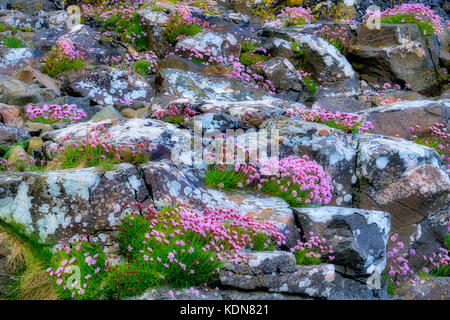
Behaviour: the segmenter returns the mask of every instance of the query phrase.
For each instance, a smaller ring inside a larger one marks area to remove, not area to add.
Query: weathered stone
[[[246,290],[264,290],[270,292],[276,292],[285,293],[321,299],[379,299],[378,294],[369,289],[366,285],[351,279],[344,278],[335,271],[334,265],[330,264],[326,264],[306,266],[292,265],[292,261],[296,261],[291,253],[265,252],[244,253],[244,258],[240,259],[237,264],[229,263],[225,264],[225,270],[221,275],[220,280],[222,285]],[[291,258],[286,257],[291,254]]]
[[[198,128],[202,130],[202,131],[211,130],[215,129],[220,131],[228,129],[234,129],[238,127],[238,121],[234,118],[228,114],[223,112],[208,112],[210,113],[205,113],[191,118],[188,123],[188,127],[193,131],[196,127],[195,123],[199,123]]]
[[[23,106],[30,103],[37,103],[43,100],[40,92],[32,86],[26,84],[9,76],[0,74],[0,103],[4,103],[10,105],[14,105]]]
[[[228,59],[232,56],[236,58],[240,57],[240,44],[234,35],[230,33],[202,32],[190,37],[186,37],[177,43],[175,49],[182,54],[187,51],[187,57],[192,50],[199,50],[200,52],[208,50],[211,54],[211,56],[222,61],[226,64],[228,63]]]
[[[118,120],[123,118],[121,113],[115,109],[112,105],[108,105],[103,107],[93,116],[92,116],[90,120],[95,122],[99,121],[108,120]]]
[[[334,259],[333,263],[350,268],[349,272],[355,272],[361,275],[372,275],[377,269],[380,273],[384,270],[386,263],[386,248],[388,240],[390,228],[390,217],[388,213],[377,211],[369,211],[351,208],[333,207],[324,206],[319,208],[295,208],[294,211],[301,230],[307,236],[311,231],[317,236],[327,239],[326,244],[332,246]]]
[[[357,170],[359,194],[355,202],[360,208],[385,211],[391,213],[391,231],[399,234],[407,249],[413,247],[417,252],[417,256],[428,255],[436,251],[443,245],[449,216],[450,180],[448,174],[440,164],[440,158],[434,149],[422,146],[400,139],[384,137],[370,134],[358,137],[359,143],[358,147]],[[420,240],[431,235],[427,240],[427,246],[420,246]],[[425,234],[421,230],[424,224],[428,226],[428,230]]]
[[[5,173],[0,175],[0,218],[8,223],[13,222],[23,225],[28,233],[33,233],[43,239],[58,240],[76,235],[82,235],[93,234],[97,231],[101,232],[110,231],[118,222],[114,212],[119,209],[122,202],[144,201],[147,197],[147,191],[138,171],[134,166],[127,164],[120,164],[115,170],[104,173],[93,168],[35,173]]]
[[[420,39],[421,35],[419,29],[413,24],[386,24],[382,23],[379,29],[374,28],[370,29],[364,24],[359,25],[357,30],[357,34],[355,40],[357,46],[386,47],[396,46],[403,44],[402,41],[403,38],[407,38],[412,41]]]
[[[0,104],[0,122],[5,124],[11,126],[18,128],[22,128],[23,124],[23,120],[21,116],[21,108],[13,106],[2,104]]]
[[[450,277],[431,277],[427,278],[421,279],[414,285],[407,283],[405,284],[395,291],[396,295],[405,300],[450,300]]]
[[[124,117],[129,118],[135,118],[137,115],[137,111],[131,108],[126,108],[122,110],[121,113]]]
[[[233,79],[228,79],[224,77],[214,76],[207,77],[201,74],[174,69],[163,69],[161,72],[162,79],[161,94],[177,95],[181,97],[199,101],[204,100],[235,101],[255,100],[276,99],[263,90],[258,90],[243,82]]]
[[[422,94],[430,95],[436,92],[437,88],[437,78],[433,61],[425,40],[416,34],[419,33],[418,25],[412,24],[408,26],[408,34],[397,33],[399,44],[380,47],[361,46],[357,44],[352,46],[351,50],[347,56],[355,69],[361,74],[361,78],[373,84],[380,83],[406,83],[411,85],[412,90],[416,91]]]
[[[268,79],[277,90],[286,91],[292,90],[295,91],[302,91],[302,86],[301,81],[296,69],[288,59],[284,58],[273,58],[266,62],[266,66],[265,73]]]
[[[22,146],[19,145],[14,147],[11,151],[9,156],[7,160],[7,166],[9,166],[13,170],[21,167],[24,166],[34,159],[31,156],[26,153]]]
[[[66,78],[61,85],[61,92],[75,96],[89,96],[91,100],[100,105],[112,104],[123,98],[131,100],[148,100],[155,95],[154,84],[150,83],[142,76],[132,71],[121,70],[104,66],[92,67],[69,71]]]
[[[11,145],[15,143],[16,142],[21,142],[29,139],[30,135],[27,131],[13,127],[3,124],[0,123],[0,145]]]
[[[42,139],[39,137],[32,137],[29,142],[29,147],[28,145],[27,153],[31,155],[35,152],[40,152],[42,151],[43,143]]]
[[[370,109],[360,112],[360,114],[365,116],[366,120],[370,121],[375,126],[370,132],[392,136],[398,136],[405,139],[409,138],[411,135],[410,127],[420,126],[419,132],[424,133],[437,122],[440,122],[450,126],[450,101],[444,100],[437,101],[429,100],[415,101],[402,102]]]
[[[0,73],[12,76],[21,68],[25,66],[33,64],[35,61],[35,56],[33,52],[34,50],[30,48],[9,48],[4,46],[0,46]]]

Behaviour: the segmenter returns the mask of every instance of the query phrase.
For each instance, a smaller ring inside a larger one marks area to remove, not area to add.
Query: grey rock
[[[31,138],[30,134],[27,131],[3,124],[0,123],[0,145],[12,145],[16,142],[22,142]]]

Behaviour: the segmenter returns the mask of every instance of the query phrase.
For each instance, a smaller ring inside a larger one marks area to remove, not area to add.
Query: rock
[[[304,297],[279,293],[265,292],[260,292],[254,291],[250,292],[234,290],[224,290],[226,289],[215,290],[209,289],[206,293],[203,288],[198,288],[198,294],[189,290],[191,289],[163,288],[155,288],[148,291],[137,297],[129,298],[133,300],[305,300]]]
[[[361,74],[361,78],[372,84],[381,83],[393,83],[410,84],[413,90],[425,95],[431,95],[437,92],[437,79],[435,69],[430,52],[427,47],[426,41],[421,37],[417,25],[413,24],[408,26],[408,34],[401,33],[402,28],[388,26],[391,30],[397,30],[397,35],[399,44],[395,45],[379,47],[353,45],[347,56],[355,69]]]
[[[100,105],[114,104],[119,99],[125,98],[130,100],[148,100],[155,95],[154,83],[149,83],[144,77],[132,71],[121,70],[104,66],[92,67],[69,71],[66,78],[61,85],[61,92],[74,96],[88,96],[94,102]]]
[[[162,82],[161,89],[161,94],[177,95],[181,97],[199,101],[204,100],[235,101],[276,99],[263,90],[258,90],[240,81],[217,76],[212,76],[208,77],[201,74],[174,69],[163,69],[161,72]]]
[[[234,35],[230,33],[202,32],[193,36],[187,37],[177,43],[175,49],[182,53],[187,52],[187,56],[193,50],[206,51],[206,50],[210,51],[212,56],[227,64],[229,57],[240,57],[240,44]]]
[[[287,91],[291,90],[296,91],[302,91],[302,85],[298,74],[296,69],[288,59],[284,58],[272,58],[266,62],[266,66],[265,73],[268,79],[277,90],[283,91]]]
[[[38,13],[40,10],[49,11],[54,9],[54,3],[48,0],[9,0],[9,7],[15,10],[19,10],[25,13],[30,15]]]
[[[168,53],[170,45],[166,40],[164,33],[165,25],[168,19],[168,14],[162,11],[157,11],[155,12],[147,8],[140,10],[142,16],[146,23],[148,38],[147,40],[148,44],[149,50],[153,51],[157,56],[162,58]]]
[[[53,125],[39,122],[34,122],[27,120],[24,124],[23,128],[30,134],[32,134],[34,136],[38,136],[44,133],[45,132],[53,129]]]
[[[237,264],[229,263],[225,264],[225,269],[220,278],[221,284],[225,286],[247,290],[262,290],[270,292],[278,292],[304,296],[319,299],[376,299],[378,298],[371,289],[368,289],[367,285],[358,282],[354,280],[344,278],[335,271],[335,267],[331,264],[327,264],[304,266],[295,265],[295,260],[293,254],[285,252],[284,253],[272,252],[252,252],[244,254],[244,258],[240,259]]]
[[[33,87],[26,84],[9,76],[0,74],[0,103],[6,103],[4,104],[23,106],[30,103],[40,103],[43,99],[41,92]]]
[[[29,164],[33,159],[31,156],[26,153],[22,146],[18,145],[13,148],[7,160],[7,166],[8,166],[12,169],[18,169],[25,165],[25,164]]]
[[[85,60],[85,65],[92,63],[100,64],[105,63],[105,59],[108,58],[125,55],[126,51],[124,48],[118,47],[112,47],[103,37],[100,32],[86,25],[78,24],[68,31],[65,25],[53,28],[43,29],[32,37],[29,41],[40,53],[43,57],[54,46],[59,38],[64,37],[70,39],[73,43],[77,45],[77,49],[81,50],[87,54],[87,60]]]
[[[367,108],[362,105],[359,101],[353,98],[340,95],[335,96],[329,96],[322,98],[319,97],[318,99],[312,106],[313,109],[318,108],[331,111],[337,111],[349,113],[356,113]]]
[[[0,74],[6,74],[4,75],[14,76],[15,72],[25,66],[30,65],[35,63],[35,59],[34,50],[30,48],[11,48],[4,46],[0,46]]]
[[[83,235],[110,232],[118,222],[114,212],[120,208],[121,203],[125,202],[144,201],[147,197],[147,191],[138,171],[132,164],[120,164],[112,171],[104,173],[92,168],[32,173],[8,173],[0,175],[0,187],[2,191],[0,198],[0,218],[9,224],[13,221],[24,226],[27,233],[33,233],[43,240],[59,240],[63,238],[70,238],[75,235]]]
[[[354,80],[356,76],[351,64],[347,60],[335,47],[319,37],[308,35],[298,35],[295,39],[299,45],[303,48],[306,61],[310,64],[316,77],[323,79],[322,84],[325,86],[329,86],[334,87],[348,80]],[[346,89],[348,92],[355,91],[354,87]]]
[[[277,57],[285,58],[291,61],[292,62],[296,60],[295,55],[292,49],[292,43],[286,40],[279,38],[273,37],[268,39],[264,46],[272,56]]]
[[[23,120],[21,116],[21,108],[13,106],[2,104],[0,104],[0,122],[4,124],[18,128],[21,128],[23,125]]]
[[[191,166],[170,164],[169,163],[160,161],[161,162],[151,162],[143,166],[145,173],[145,182],[151,187],[153,199],[158,202],[166,198],[175,199],[181,199],[190,204],[194,208],[198,210],[232,209],[237,212],[261,222],[270,222],[274,224],[278,227],[279,232],[284,233],[288,247],[294,246],[299,236],[296,229],[293,213],[286,202],[280,198],[272,197],[263,193],[248,191],[236,191],[230,192],[207,188],[204,184],[202,171]]]
[[[42,152],[43,142],[41,138],[39,137],[32,137],[29,142],[29,145],[27,151],[28,154],[33,155],[34,152]]]
[[[224,131],[227,129],[234,129],[238,127],[238,121],[234,118],[228,114],[223,112],[211,112],[195,116],[190,119],[188,123],[188,127],[192,130],[195,128],[201,128],[202,131],[213,130],[215,129],[220,131]],[[200,124],[196,127],[195,123],[199,123]]]
[[[408,38],[414,41],[419,40],[421,36],[419,29],[413,24],[387,24],[383,23],[380,27],[380,29],[370,29],[364,24],[358,25],[357,33],[355,39],[356,46],[382,47],[386,47],[397,46],[403,44],[402,39]]]
[[[118,111],[111,105],[109,105],[102,107],[90,120],[95,122],[99,121],[108,120],[118,120],[123,118],[122,114]]]
[[[354,203],[363,209],[378,210],[391,213],[391,232],[399,234],[400,238],[405,244],[405,249],[414,248],[418,256],[429,255],[443,245],[449,216],[450,180],[448,174],[440,164],[440,158],[434,149],[424,147],[402,139],[390,138],[369,134],[359,136],[358,153],[356,168],[358,180],[358,195]],[[427,245],[420,244],[426,239]]]
[[[126,108],[122,110],[121,113],[124,117],[129,118],[135,118],[137,114],[137,111],[131,108]]]
[[[319,208],[295,208],[294,213],[302,231],[307,236],[311,231],[317,236],[327,239],[326,244],[332,246],[334,259],[333,263],[351,269],[347,273],[355,273],[361,275],[372,275],[377,269],[381,273],[384,269],[386,265],[386,248],[388,240],[390,228],[390,217],[388,213],[377,211],[369,211],[351,208],[333,207],[324,206]]]
[[[409,128],[418,125],[422,128],[418,131],[424,133],[437,122],[443,123],[450,126],[450,100],[444,100],[435,101],[431,100],[420,100],[418,101],[413,101],[401,102],[362,111],[360,114],[365,116],[367,120],[371,122],[375,126],[370,132],[392,136],[398,136],[405,139],[410,138],[412,134]]]
[[[0,145],[11,145],[15,143],[16,142],[22,142],[29,139],[30,135],[27,131],[13,127],[4,124],[0,124]]]
[[[395,292],[401,299],[406,300],[450,300],[450,277],[427,277],[420,280],[414,285],[407,283],[398,289]]]

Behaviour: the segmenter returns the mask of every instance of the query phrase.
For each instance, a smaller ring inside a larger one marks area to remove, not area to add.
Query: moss
[[[428,20],[424,20],[422,21],[418,20],[415,16],[408,14],[398,14],[398,15],[386,17],[382,17],[381,19],[381,23],[400,24],[405,24],[412,23],[418,25],[422,35],[426,36],[430,36],[435,34],[433,26]]]
[[[3,43],[4,45],[9,47],[10,48],[24,48],[25,46],[24,42],[22,41],[14,35],[7,35],[3,37]]]

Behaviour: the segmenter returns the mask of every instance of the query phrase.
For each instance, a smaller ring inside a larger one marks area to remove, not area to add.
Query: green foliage
[[[14,35],[10,34],[12,35],[5,35],[3,38],[3,43],[4,45],[9,47],[10,48],[24,48],[25,46],[24,42],[22,41]]]
[[[121,159],[116,159],[114,152],[106,152],[104,148],[103,149],[100,144],[95,148],[87,147],[83,149],[83,152],[80,152],[80,147],[70,146],[64,150],[58,159],[59,166],[62,169],[68,169],[92,167],[100,167],[104,172],[113,169],[114,165],[121,163],[130,163],[136,165],[142,164],[148,161],[149,156],[139,152],[133,153],[130,151],[122,153]]]
[[[176,215],[172,214],[174,209],[167,208],[159,212],[159,216],[150,218],[135,214],[127,215],[119,226],[118,231],[118,242],[121,254],[126,257],[127,262],[139,272],[146,271],[141,276],[154,285],[166,283],[174,287],[184,287],[196,286],[206,283],[213,283],[217,277],[213,273],[216,269],[221,267],[221,263],[215,258],[215,251],[211,250],[201,250],[212,240],[206,233],[205,238],[199,234],[189,230],[186,231],[182,234],[173,232],[180,227],[173,227],[179,220]],[[170,242],[157,241],[155,237],[146,236],[151,230],[163,233],[168,236],[171,235]],[[182,270],[179,264],[171,262],[169,256],[171,252],[176,252],[176,257],[177,261],[182,262],[186,267],[187,272]],[[182,248],[175,244],[177,240],[187,243],[183,253]],[[150,229],[150,224],[155,218],[161,223],[153,224],[153,229]],[[165,215],[174,223],[164,223]],[[195,271],[192,275],[189,271],[191,270]],[[188,248],[193,248],[190,253]],[[160,258],[160,262],[154,261]]]
[[[261,192],[262,191],[273,196],[282,198],[292,207],[303,207],[306,205],[302,202],[298,202],[296,197],[299,197],[303,199],[307,199],[309,194],[309,190],[301,190],[299,185],[291,183],[289,186],[287,186],[288,191],[284,191],[280,190],[280,185],[286,186],[289,180],[285,179],[278,179],[280,182],[280,184],[277,183],[277,180],[270,180],[270,178],[267,182],[262,184]],[[296,190],[297,196],[293,197],[292,191]]]
[[[136,72],[140,73],[141,75],[146,76],[151,74],[151,71],[149,71],[149,67],[150,67],[153,65],[144,59],[138,61],[133,64],[132,69]]]
[[[310,93],[310,95],[315,95],[317,92],[317,87],[318,85],[316,81],[309,76],[305,76],[307,77],[303,77],[303,80],[308,89]]]
[[[103,285],[103,294],[106,299],[114,299],[118,300],[123,298],[137,296],[145,292],[148,288],[156,286],[159,282],[153,273],[143,264],[126,262],[125,264],[117,266],[109,267],[107,269],[107,275]]]
[[[177,37],[181,35],[189,36],[193,36],[198,33],[203,32],[203,30],[200,26],[193,24],[187,24],[183,22],[182,22],[180,18],[179,20],[171,20],[167,25],[164,31],[166,39],[168,42],[173,44],[177,42]]]
[[[449,151],[444,148],[442,149],[438,148],[440,147],[438,146],[442,144],[442,142],[433,138],[433,137],[429,135],[421,137],[415,138],[414,137],[414,142],[420,145],[426,146],[431,148],[435,149],[437,153],[441,156],[441,155],[445,154]],[[424,142],[426,141],[427,143]]]
[[[251,52],[245,52],[241,54],[240,59],[241,63],[246,66],[249,66],[262,61],[267,61],[268,58],[265,56]]]
[[[121,17],[119,13],[117,13],[108,18],[104,23],[102,30],[111,29],[118,33],[122,35],[122,39],[124,42],[132,44],[135,49],[139,51],[143,51],[148,50],[147,36],[144,36],[145,31],[145,27],[142,23],[138,13],[133,11],[131,19],[125,19]]]
[[[299,58],[303,56],[304,54],[304,50],[294,39],[291,44],[292,48],[293,51],[296,57]]]
[[[180,124],[184,123],[185,119],[183,115],[180,115],[176,116],[170,116],[164,119],[165,122],[177,125],[182,125]]]
[[[220,189],[229,190],[234,190],[238,188],[239,182],[244,187],[247,176],[240,172],[236,172],[233,170],[228,170],[224,168],[218,166],[212,165],[208,169],[204,180],[207,186],[211,188],[217,188],[220,183],[224,184]]]
[[[67,58],[66,58],[62,60],[57,60],[52,57],[48,57],[50,58],[47,58],[43,67],[43,72],[47,74],[51,77],[55,77],[56,76],[62,72],[83,67],[85,65],[84,64],[83,60],[79,59],[71,60]]]
[[[422,35],[426,36],[430,36],[435,34],[433,26],[428,20],[421,21],[419,20],[414,16],[410,14],[397,14],[399,15],[382,17],[381,19],[381,23],[400,24],[408,24],[410,23],[417,24],[420,30]]]
[[[445,247],[447,250],[450,250],[450,234],[447,234],[446,236]]]
[[[248,52],[252,51],[256,49],[256,46],[251,43],[246,41],[241,44],[241,52]]]
[[[7,30],[7,26],[4,24],[0,24],[0,32],[5,32]]]
[[[0,157],[2,157],[6,159],[8,159],[11,154],[12,150],[17,146],[21,146],[24,150],[27,150],[29,145],[29,140],[28,140],[21,142],[17,142],[10,146],[0,145]]]
[[[104,275],[105,255],[98,245],[85,241],[74,241],[70,246],[70,250],[63,249],[56,251],[52,258],[51,263],[52,271],[55,272],[58,268],[62,268],[61,277],[57,278],[54,274],[55,281],[61,281],[55,283],[57,291],[63,299],[87,300],[100,298],[100,288]],[[71,279],[72,275],[76,275],[78,271],[75,270],[79,270],[80,280],[80,284],[74,283]],[[69,272],[65,272],[66,267]]]
[[[308,249],[304,249],[306,250],[296,250],[294,253],[295,258],[298,265],[318,265],[322,263],[321,259],[313,256],[307,256],[306,254],[312,251]]]

